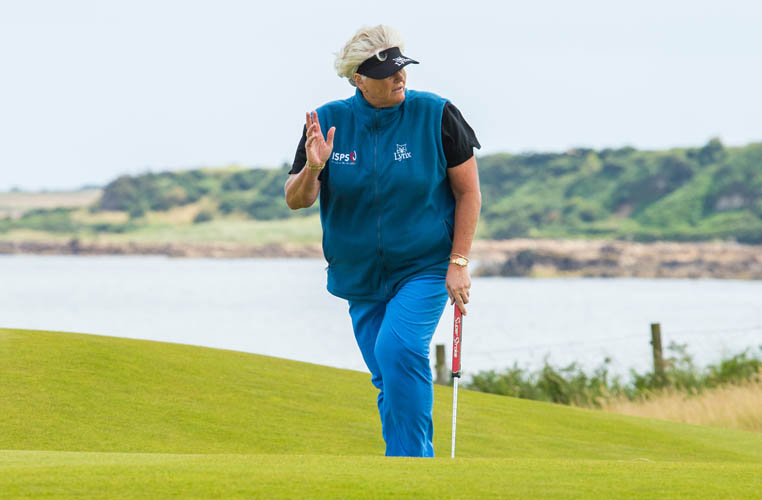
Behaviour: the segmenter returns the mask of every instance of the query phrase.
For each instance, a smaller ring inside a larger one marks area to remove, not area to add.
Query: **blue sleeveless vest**
[[[350,300],[388,300],[411,278],[421,275],[446,275],[452,244],[455,202],[446,174],[446,161],[441,141],[442,113],[446,100],[432,93],[407,90],[405,100],[395,107],[378,109],[369,104],[358,89],[353,97],[328,103],[317,110],[320,125],[324,135],[332,125],[336,127],[333,152],[323,171],[320,193],[320,211],[323,234],[323,251],[328,264],[327,290],[334,295]]]

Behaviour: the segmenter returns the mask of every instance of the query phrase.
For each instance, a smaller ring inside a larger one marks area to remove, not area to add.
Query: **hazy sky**
[[[400,29],[406,41],[405,54],[422,62],[408,68],[408,88],[437,92],[457,105],[476,131],[485,152],[562,151],[574,146],[659,148],[701,145],[714,135],[731,145],[762,141],[762,3],[754,1],[507,1],[412,2],[250,1],[78,1],[0,0],[0,188],[59,189],[105,183],[121,174],[236,163],[245,166],[275,166],[292,161],[306,111],[331,100],[348,97],[355,90],[333,73],[333,55],[360,26],[384,23]]]

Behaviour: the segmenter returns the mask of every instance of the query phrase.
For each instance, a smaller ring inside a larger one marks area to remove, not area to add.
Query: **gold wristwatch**
[[[450,257],[450,263],[458,265],[462,267],[466,267],[468,265],[469,261],[466,257],[459,254],[452,253]]]

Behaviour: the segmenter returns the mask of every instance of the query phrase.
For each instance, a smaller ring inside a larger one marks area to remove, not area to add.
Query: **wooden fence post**
[[[446,362],[445,355],[445,344],[436,344],[436,378],[435,383],[442,385],[449,385],[450,382],[449,377],[449,370]]]
[[[666,380],[664,368],[664,361],[663,357],[661,336],[660,323],[651,323],[651,342],[653,350],[653,358],[654,370],[658,383],[662,386],[666,384]]]

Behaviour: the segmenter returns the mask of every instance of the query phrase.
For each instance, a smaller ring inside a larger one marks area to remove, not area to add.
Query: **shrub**
[[[630,400],[645,399],[658,391],[667,388],[691,394],[699,393],[703,390],[729,384],[742,383],[759,376],[762,371],[762,356],[752,355],[748,350],[702,369],[696,367],[684,344],[671,343],[667,349],[673,354],[665,360],[665,375],[663,380],[652,371],[641,373],[631,370],[629,382],[623,383],[619,376],[610,376],[609,369],[610,359],[606,360],[589,375],[576,362],[564,367],[554,367],[545,359],[543,367],[535,371],[530,371],[520,368],[515,364],[502,372],[491,370],[478,372],[465,384],[467,388],[483,392],[584,407],[599,407],[608,400],[624,397]]]
[[[206,209],[202,209],[204,210],[199,211],[197,215],[194,218],[193,222],[194,224],[206,222],[211,220],[215,217],[212,211]]]
[[[54,209],[36,209],[28,211],[19,219],[10,223],[12,227],[23,228],[43,231],[60,232],[75,232],[82,228],[82,225],[74,221],[70,217],[73,208],[56,208]]]

